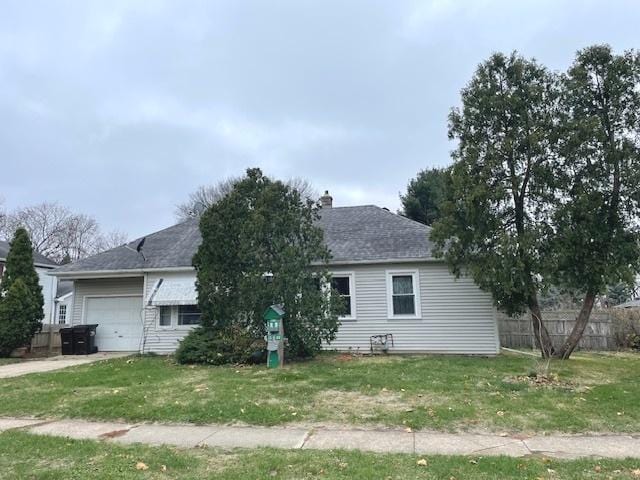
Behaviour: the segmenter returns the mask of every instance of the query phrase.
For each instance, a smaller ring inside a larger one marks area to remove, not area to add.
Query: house
[[[39,277],[39,281],[41,286],[44,299],[44,317],[41,323],[46,324],[50,323],[53,313],[53,300],[56,290],[57,279],[47,274],[52,270],[59,265],[58,264],[41,254],[34,252],[34,265]],[[0,240],[0,278],[3,276],[6,260],[10,247],[9,242]]]
[[[334,285],[346,300],[349,311],[342,319],[336,340],[327,348],[342,350],[353,348],[368,352],[372,335],[393,333],[394,345],[390,351],[400,353],[423,352],[491,355],[499,352],[499,336],[491,296],[481,291],[470,278],[455,279],[442,261],[433,257],[428,227],[373,205],[333,208],[331,196],[324,194],[319,223],[333,257],[330,264]],[[197,220],[188,220],[125,245],[56,269],[52,274],[61,279],[73,280],[74,290],[71,310],[66,312],[72,324],[99,324],[96,340],[100,350],[172,353],[180,341],[200,320],[192,259],[201,241]]]
[[[73,303],[73,281],[66,280],[62,280],[58,282],[56,294],[54,301],[54,321],[53,323],[62,325],[70,323],[69,313],[70,313]]]

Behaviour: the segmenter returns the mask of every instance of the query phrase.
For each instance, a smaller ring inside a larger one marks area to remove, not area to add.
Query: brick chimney
[[[326,190],[323,196],[320,197],[320,203],[322,208],[332,208],[333,197],[329,194],[328,190]]]

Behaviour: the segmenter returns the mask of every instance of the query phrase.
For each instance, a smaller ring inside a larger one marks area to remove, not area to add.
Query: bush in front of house
[[[248,329],[236,325],[232,325],[224,329],[215,331],[199,327],[193,329],[180,343],[175,355],[176,360],[183,364],[206,364],[215,365],[248,363],[256,352],[264,350],[265,346],[264,340],[256,339]]]
[[[330,282],[329,262],[330,252],[324,241],[322,229],[316,223],[320,214],[318,205],[302,196],[296,188],[266,176],[258,169],[249,169],[245,176],[235,182],[229,192],[206,210],[201,216],[199,225],[202,241],[193,260],[197,275],[198,304],[202,313],[201,327],[212,334],[204,337],[214,350],[192,357],[218,360],[210,355],[226,356],[237,349],[234,345],[220,346],[218,340],[226,340],[228,332],[250,331],[255,339],[265,335],[264,311],[272,304],[284,305],[284,332],[288,341],[285,346],[286,357],[293,358],[311,357],[320,351],[323,342],[334,340],[339,325],[338,315],[343,303],[339,295],[329,295],[321,282]],[[198,343],[204,341],[201,334],[196,334]]]

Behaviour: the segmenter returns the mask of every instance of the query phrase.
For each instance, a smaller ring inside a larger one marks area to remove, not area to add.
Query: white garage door
[[[139,351],[143,331],[142,320],[142,297],[96,297],[86,298],[84,324],[98,324],[96,335],[96,344],[100,351]]]

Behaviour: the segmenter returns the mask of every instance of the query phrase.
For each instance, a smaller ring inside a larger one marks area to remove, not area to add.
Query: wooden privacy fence
[[[583,336],[579,343],[578,348],[584,350],[616,350],[617,346],[614,335],[613,320],[609,310],[593,310]],[[498,311],[497,316],[500,334],[501,346],[511,348],[531,348],[535,346],[530,314],[517,317],[510,317]],[[552,339],[554,346],[558,347],[570,333],[574,325],[578,310],[551,310],[542,312],[542,317]]]
[[[50,350],[49,342],[52,341],[51,350],[54,353],[59,353],[61,348],[60,328],[68,326],[55,324],[53,325],[44,325],[41,332],[35,334],[31,342],[31,354],[36,355],[47,355]]]

